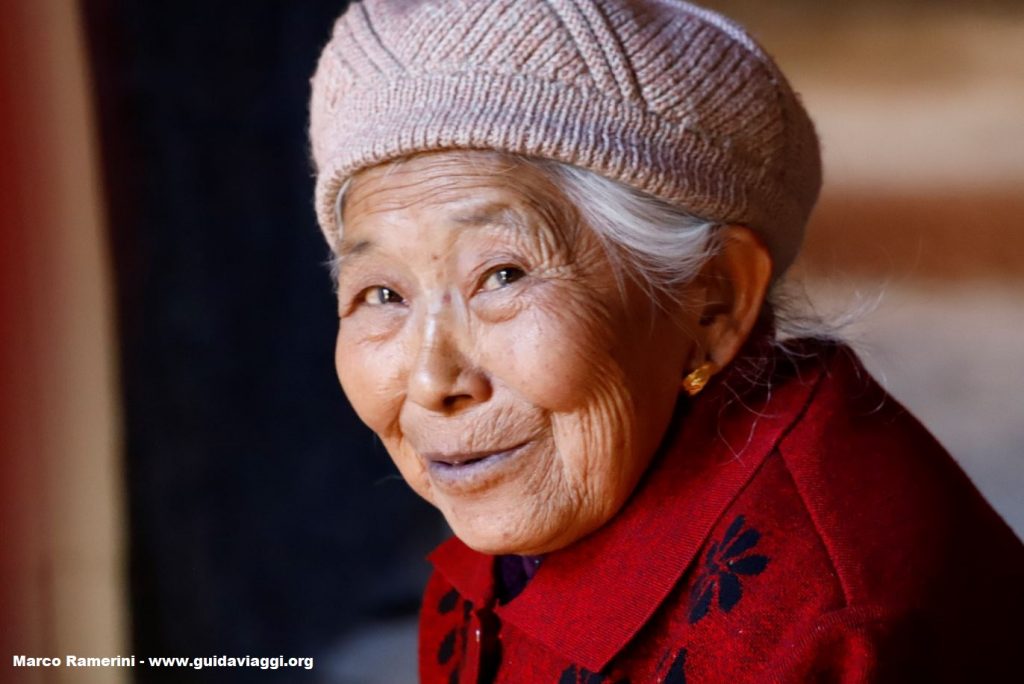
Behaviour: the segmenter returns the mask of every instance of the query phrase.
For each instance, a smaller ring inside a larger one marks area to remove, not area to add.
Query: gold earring
[[[713,376],[719,369],[718,365],[711,361],[708,361],[703,363],[684,378],[681,383],[682,389],[691,397],[695,396],[701,392]]]

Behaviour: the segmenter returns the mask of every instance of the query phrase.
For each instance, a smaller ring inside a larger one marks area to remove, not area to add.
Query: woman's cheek
[[[346,334],[339,332],[336,350],[336,367],[343,390],[357,415],[380,439],[405,481],[424,499],[436,505],[423,465],[404,438],[399,427],[399,419],[404,393],[404,359],[401,339],[370,343],[361,337],[356,343]]]
[[[401,393],[400,378],[402,365],[400,340],[373,341],[368,339],[355,324],[346,330],[343,323],[338,336],[335,361],[340,384],[355,412],[368,427],[384,439],[396,423],[400,409]]]
[[[599,318],[578,307],[550,307],[533,306],[524,309],[516,316],[504,322],[486,326],[481,345],[484,364],[492,373],[535,405],[550,411],[572,411],[587,401],[602,375],[618,372],[610,358],[608,333]]]
[[[418,495],[433,505],[437,505],[424,464],[406,441],[397,434],[393,434],[382,440],[385,447],[403,479]]]

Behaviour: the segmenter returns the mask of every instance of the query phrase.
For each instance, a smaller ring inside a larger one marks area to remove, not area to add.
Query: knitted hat
[[[316,205],[320,226],[332,247],[336,241],[335,203],[342,184],[358,170],[413,153],[458,149],[488,149],[554,160],[586,168],[710,220],[746,225],[758,232],[771,252],[778,275],[793,261],[821,184],[820,154],[813,126],[800,102],[773,61],[743,29],[723,16],[679,0],[365,0],[351,4],[336,24],[313,77],[310,134],[317,172]]]

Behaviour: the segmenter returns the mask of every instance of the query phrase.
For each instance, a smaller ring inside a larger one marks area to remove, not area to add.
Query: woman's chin
[[[475,551],[490,555],[516,555],[531,556],[542,555],[556,549],[549,543],[545,544],[540,540],[507,538],[500,534],[493,534],[485,532],[480,533],[472,531],[461,533],[455,530],[455,535],[464,543]]]
[[[539,555],[554,550],[560,546],[560,540],[566,531],[552,515],[535,514],[521,505],[517,506],[502,505],[496,501],[471,504],[458,504],[450,508],[442,505],[442,512],[456,536],[469,547],[479,552],[491,555]]]
[[[544,505],[532,505],[529,497],[519,496],[496,500],[461,503],[449,507],[445,501],[439,506],[455,536],[472,549],[490,555],[543,555],[566,547],[590,533],[604,522],[601,518],[570,506],[563,510],[551,505],[551,499],[545,499]]]

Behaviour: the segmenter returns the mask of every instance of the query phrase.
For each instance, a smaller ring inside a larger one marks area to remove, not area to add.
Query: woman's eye
[[[525,272],[521,269],[514,267],[506,266],[498,269],[490,273],[485,280],[483,284],[483,290],[487,291],[499,289],[507,286],[519,280],[525,276]]]
[[[365,289],[360,297],[360,302],[373,306],[377,306],[391,304],[400,304],[405,301],[398,292],[390,288],[381,286],[376,286]]]

